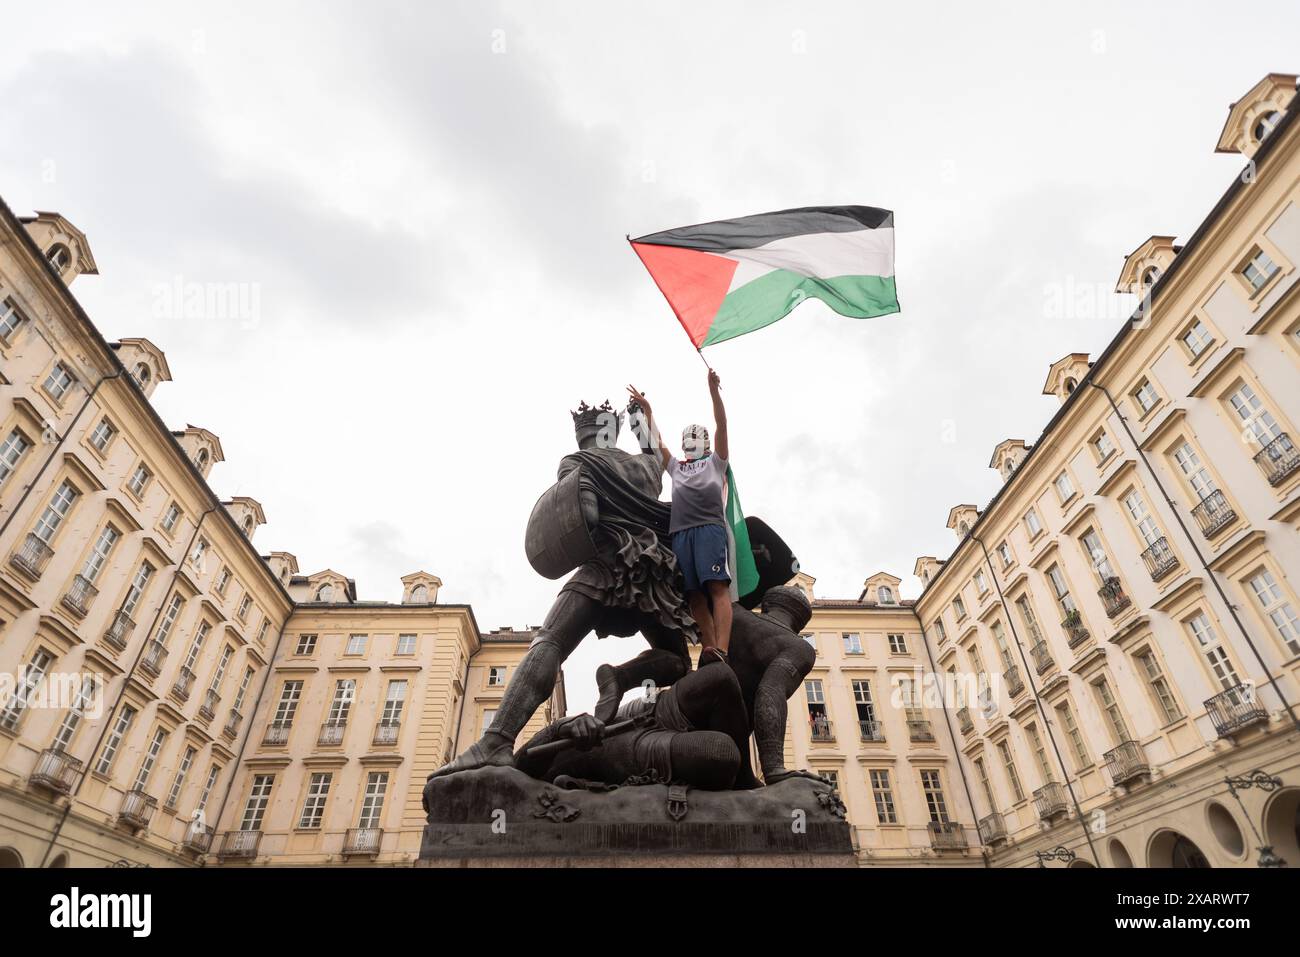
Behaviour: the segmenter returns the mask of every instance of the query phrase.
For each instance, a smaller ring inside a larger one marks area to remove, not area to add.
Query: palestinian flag
[[[754,559],[747,526],[737,490],[733,471],[729,464],[726,475],[727,485],[725,493],[724,510],[727,523],[728,559],[731,600],[736,601],[754,591],[759,586],[759,575]]]
[[[794,209],[674,229],[629,240],[697,349],[743,335],[780,320],[806,298],[820,299],[840,315],[861,319],[899,312],[895,288],[893,212],[861,205]]]

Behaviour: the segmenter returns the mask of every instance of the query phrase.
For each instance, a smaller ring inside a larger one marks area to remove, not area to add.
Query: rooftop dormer
[[[952,508],[948,516],[947,527],[953,530],[957,535],[959,539],[964,539],[974,526],[979,517],[979,511],[976,506],[969,504],[962,504]]]
[[[222,503],[248,539],[251,539],[257,527],[266,523],[266,518],[261,504],[251,497],[243,496],[236,496],[229,501]]]
[[[1239,153],[1251,158],[1280,121],[1296,93],[1297,75],[1269,73],[1244,96],[1230,106],[1228,116],[1216,146],[1216,152]]]
[[[858,601],[872,600],[882,605],[893,605],[898,603],[901,597],[899,586],[902,579],[883,571],[874,574],[865,580],[862,592]]]
[[[998,471],[1004,482],[1008,480],[1028,454],[1029,448],[1022,439],[1005,439],[995,447],[989,466]]]
[[[85,235],[59,213],[38,211],[35,216],[22,219],[29,234],[66,285],[82,274],[99,274]]]
[[[923,586],[927,587],[944,563],[933,556],[923,556],[917,558],[912,573],[923,582]]]
[[[164,353],[148,339],[140,338],[125,338],[111,345],[119,360],[147,397],[151,397],[159,382],[173,380]]]
[[[401,578],[404,588],[402,604],[436,604],[439,589],[443,583],[437,576],[422,571],[418,571]]]
[[[1091,364],[1087,353],[1073,353],[1065,356],[1051,365],[1042,395],[1056,395],[1063,404],[1074,391],[1090,369]]]
[[[356,601],[355,583],[336,571],[327,569],[307,576],[305,601],[326,604],[350,604]]]
[[[787,583],[789,586],[799,588],[811,604],[813,600],[813,587],[816,579],[804,572],[800,571]]]
[[[172,432],[205,479],[209,476],[212,467],[215,463],[224,461],[224,456],[219,439],[208,430],[190,425],[183,432]]]
[[[1174,245],[1174,236],[1151,236],[1126,257],[1115,292],[1145,296],[1149,289],[1166,270],[1182,247]]]
[[[293,576],[298,573],[299,568],[296,556],[291,553],[279,551],[262,557],[273,573],[281,582],[287,588]]]

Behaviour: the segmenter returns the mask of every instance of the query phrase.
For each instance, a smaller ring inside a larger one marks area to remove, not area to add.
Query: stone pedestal
[[[825,782],[795,777],[759,790],[721,792],[673,789],[661,784],[621,787],[605,792],[565,789],[533,779],[512,768],[486,768],[434,779],[425,786],[425,803],[430,810],[421,848],[421,867],[535,866],[852,867],[856,864],[849,831],[838,796]]]

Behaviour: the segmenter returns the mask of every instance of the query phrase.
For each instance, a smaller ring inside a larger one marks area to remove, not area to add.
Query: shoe
[[[729,665],[727,653],[720,650],[715,647],[705,648],[701,653],[697,666],[698,671],[707,665],[719,662]]]
[[[597,668],[596,677],[599,694],[598,701],[593,711],[593,715],[599,720],[606,724],[610,723],[616,715],[623,693],[616,668],[608,664],[602,664]]]

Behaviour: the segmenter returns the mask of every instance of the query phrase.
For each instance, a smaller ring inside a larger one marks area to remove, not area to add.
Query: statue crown
[[[624,418],[624,414],[616,411],[608,399],[598,407],[588,405],[585,401],[580,401],[577,411],[571,410],[575,429],[590,428],[598,428],[609,422],[608,416],[615,416],[617,427],[621,428]]]

